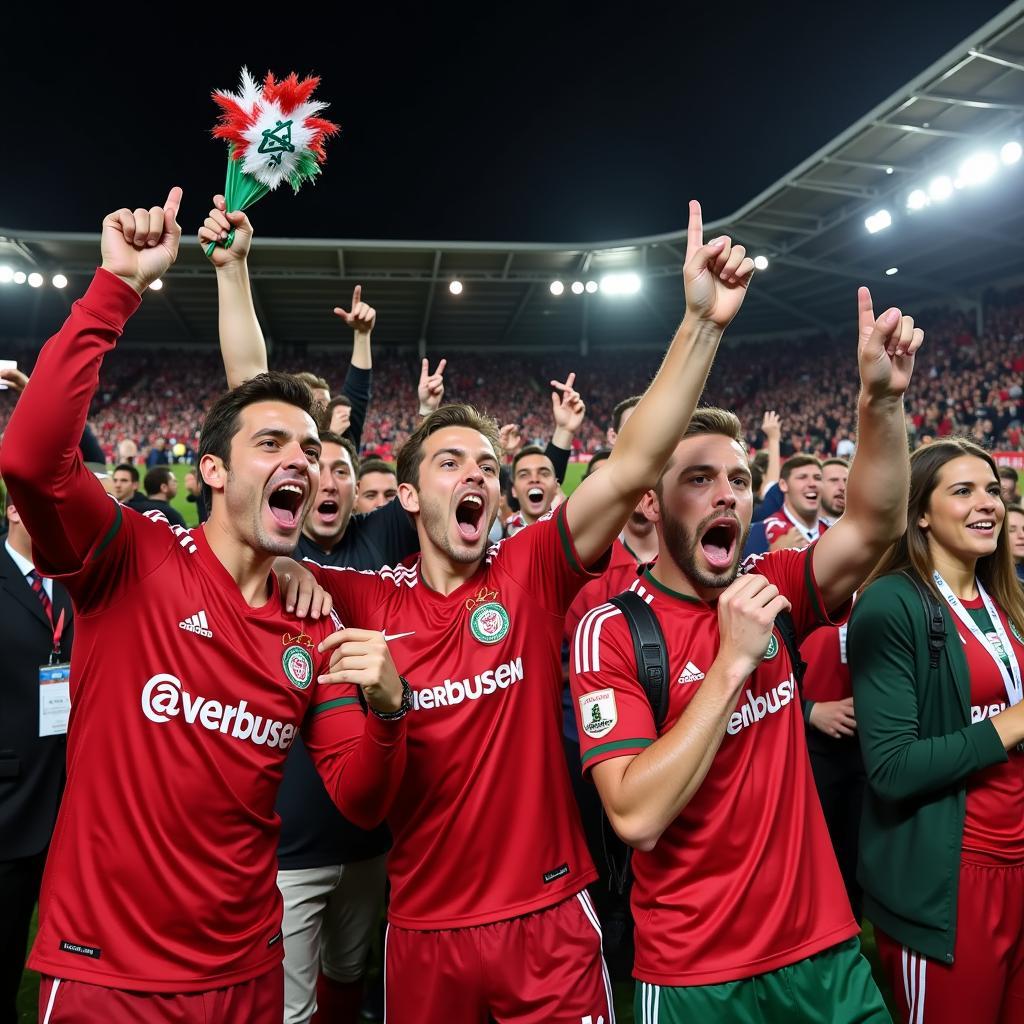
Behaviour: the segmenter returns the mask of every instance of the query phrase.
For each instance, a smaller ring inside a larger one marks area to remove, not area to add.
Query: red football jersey
[[[275,884],[278,822],[273,806],[288,749],[300,727],[319,746],[334,749],[320,760],[332,784],[355,761],[345,753],[374,747],[375,728],[365,727],[353,687],[317,688],[316,677],[326,659],[314,648],[333,628],[330,620],[309,625],[283,613],[275,579],[265,604],[253,609],[208,545],[203,532],[171,527],[160,513],[139,514],[111,499],[83,463],[77,447],[101,363],[140,298],[124,283],[101,270],[59,333],[45,345],[3,440],[4,478],[33,539],[35,565],[60,577],[75,601],[76,625],[71,671],[71,710],[67,743],[68,779],[48,857],[40,901],[40,924],[29,966],[46,974],[124,990],[185,993],[231,985],[258,976],[281,961],[281,898]]]
[[[812,537],[805,526],[791,518],[784,507],[765,519],[764,523],[766,540],[769,545],[795,528],[799,531],[808,544],[819,538],[828,527],[828,523],[824,520],[819,519],[816,529]]]
[[[1024,805],[1024,754],[1017,748],[1008,751],[1008,761],[989,767],[968,777],[963,842],[963,850],[983,853],[1006,863],[1024,864],[1024,817],[1021,810]],[[973,635],[959,621],[953,619],[963,645],[970,675],[971,719],[974,723],[993,716],[1008,708],[1008,698],[1001,674],[989,654]],[[974,601],[963,601],[963,605],[997,652],[1001,652],[1001,644],[979,595]],[[1002,610],[998,609],[1003,627],[1020,665],[1024,669],[1024,644]]]
[[[600,577],[585,584],[574,599],[565,617],[565,637],[571,641],[577,627],[584,614],[590,609],[629,588],[638,575],[638,563],[636,558],[619,537],[612,545],[608,567]]]
[[[447,597],[434,592],[423,581],[418,567],[387,569],[375,574],[342,569],[316,569],[343,621],[385,631],[394,662],[415,693],[408,721],[407,767],[397,795],[385,814],[395,842],[387,863],[392,887],[389,919],[399,927],[423,930],[471,926],[512,918],[552,905],[581,890],[595,878],[565,766],[561,733],[561,643],[565,611],[582,584],[593,577],[580,563],[565,523],[565,504],[514,537],[491,547],[475,575]]]
[[[802,696],[806,700],[817,702],[829,702],[843,700],[852,696],[852,681],[846,654],[846,643],[847,625],[837,626],[823,626],[810,633],[800,645],[800,653],[807,666],[801,685]]]
[[[632,901],[636,926],[635,977],[653,984],[675,986],[716,984],[773,971],[858,934],[810,772],[800,703],[788,653],[776,630],[761,665],[744,685],[722,743],[702,786],[650,852],[634,851]],[[650,704],[638,681],[633,644],[628,627],[617,607],[605,604],[586,614],[575,636],[571,664],[571,685],[576,701],[584,772],[607,759],[638,754],[657,738]],[[647,572],[633,587],[654,609],[665,635],[669,667],[669,711],[661,734],[673,728],[717,656],[719,637],[716,606],[666,589]],[[788,550],[748,559],[748,569],[763,575],[790,599],[798,637],[828,621],[812,571],[812,549]]]

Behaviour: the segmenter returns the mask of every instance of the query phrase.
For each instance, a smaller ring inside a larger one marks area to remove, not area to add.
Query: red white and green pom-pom
[[[297,191],[302,184],[318,175],[325,158],[324,140],[340,131],[339,125],[317,116],[328,104],[311,98],[320,80],[315,75],[301,79],[294,73],[279,81],[269,72],[260,87],[246,68],[242,68],[239,92],[215,91],[213,97],[222,112],[212,134],[229,142],[232,160],[239,161],[241,172],[254,179],[267,190],[273,190],[286,181]]]

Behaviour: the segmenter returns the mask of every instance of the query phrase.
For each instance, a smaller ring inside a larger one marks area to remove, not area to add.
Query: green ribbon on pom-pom
[[[227,210],[231,212],[243,211],[263,197],[269,192],[269,188],[250,175],[243,173],[241,169],[242,161],[234,158],[235,147],[231,145],[229,151],[224,195]],[[232,228],[225,241],[210,242],[205,251],[207,257],[211,257],[216,247],[230,248],[234,239],[235,232]]]

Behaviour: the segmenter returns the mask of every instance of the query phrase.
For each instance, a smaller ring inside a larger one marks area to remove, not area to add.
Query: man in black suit
[[[168,465],[152,467],[146,474],[144,481],[144,487],[148,504],[160,510],[171,524],[185,527],[186,523],[183,517],[169,502],[177,495],[178,485],[174,472]],[[130,503],[134,507],[138,507],[135,503]]]
[[[8,500],[6,510],[10,530],[0,545],[0,650],[3,660],[0,670],[0,1024],[16,1024],[16,997],[24,964],[29,923],[38,897],[43,868],[64,785],[66,743],[64,735],[40,737],[40,667],[47,664],[54,649],[55,624],[61,627],[56,656],[61,663],[70,660],[72,607],[69,596],[58,582],[32,578],[31,541],[14,505]]]

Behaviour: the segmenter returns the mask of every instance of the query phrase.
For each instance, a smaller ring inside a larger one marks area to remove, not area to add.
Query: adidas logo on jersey
[[[698,668],[692,661],[688,661],[683,671],[677,681],[678,683],[683,684],[698,682],[705,678],[705,673]]]
[[[180,629],[209,638],[213,638],[213,632],[210,630],[205,611],[200,609],[200,611],[184,619],[178,624]]]

